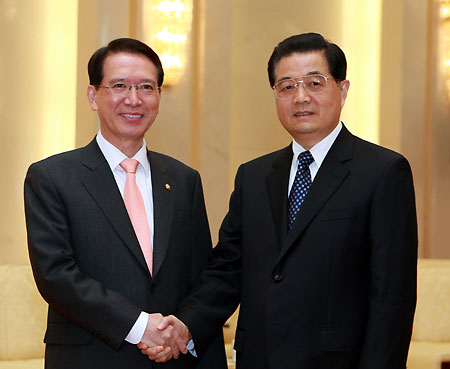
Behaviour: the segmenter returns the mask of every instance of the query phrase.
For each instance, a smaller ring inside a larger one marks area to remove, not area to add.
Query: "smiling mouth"
[[[309,112],[299,112],[294,114],[296,116],[307,116],[313,114]]]
[[[139,119],[143,117],[143,115],[141,114],[119,114],[123,117],[131,119]]]

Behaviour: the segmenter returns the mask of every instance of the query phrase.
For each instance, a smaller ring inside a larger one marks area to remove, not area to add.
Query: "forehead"
[[[157,69],[153,62],[144,55],[120,52],[107,56],[104,61],[103,70],[104,80],[115,79],[148,79],[157,80]]]
[[[312,51],[314,52],[294,53],[288,56],[281,58],[276,67],[276,82],[282,78],[295,77],[300,77],[306,75],[319,73],[328,76],[329,74],[328,66],[326,58],[322,51]]]

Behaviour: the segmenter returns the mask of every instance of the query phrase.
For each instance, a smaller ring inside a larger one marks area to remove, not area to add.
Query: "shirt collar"
[[[320,167],[328,152],[338,135],[342,128],[342,122],[339,122],[333,131],[327,136],[315,145],[309,150],[314,158],[314,162]],[[304,151],[306,151],[300,144],[293,140],[292,148],[293,150],[294,158],[298,158],[298,155]]]
[[[99,131],[96,137],[96,140],[112,171],[116,169],[123,160],[128,157],[116,147],[108,141],[102,136],[101,131]],[[144,138],[142,144],[142,145],[138,152],[133,156],[133,159],[136,159],[144,169],[146,174],[149,174],[150,166],[147,155],[146,142]]]

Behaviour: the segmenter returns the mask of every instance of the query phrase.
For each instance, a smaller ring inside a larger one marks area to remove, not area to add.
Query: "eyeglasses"
[[[155,95],[161,88],[152,83],[143,83],[136,85],[128,85],[124,83],[120,82],[115,84],[111,86],[103,85],[96,85],[96,87],[101,88],[105,88],[109,89],[113,93],[120,96],[126,96],[128,92],[133,88],[135,88],[138,94],[145,96]]]
[[[300,82],[305,90],[312,94],[320,93],[324,91],[327,85],[327,80],[336,80],[333,78],[324,76],[320,74],[313,74],[304,76],[294,79],[284,79],[279,81],[272,87],[274,91],[277,98],[284,99],[293,97],[296,93],[299,87]]]

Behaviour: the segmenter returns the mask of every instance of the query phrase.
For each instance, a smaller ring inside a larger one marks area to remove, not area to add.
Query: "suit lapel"
[[[170,177],[167,166],[155,152],[149,152],[148,155],[151,166],[153,201],[154,227],[153,250],[153,276],[155,276],[159,270],[166,255],[169,243],[169,239],[171,232],[175,207],[174,207],[177,188],[177,183]]]
[[[344,126],[336,139],[325,158],[317,174],[303,203],[291,230],[287,235],[286,242],[280,254],[279,260],[283,257],[305,230],[324,205],[335,192],[350,172],[348,167],[343,164],[352,158],[353,137]]]
[[[273,171],[269,173],[266,179],[266,182],[273,221],[275,226],[278,239],[278,245],[281,247],[285,242],[287,226],[287,194],[290,169],[293,154],[291,144],[289,146],[281,150],[279,155],[273,164]]]
[[[140,247],[127,212],[121,195],[113,175],[109,166],[100,149],[94,139],[85,149],[82,163],[86,169],[85,173],[81,181],[94,200],[98,205],[121,239],[144,268],[148,269]]]

